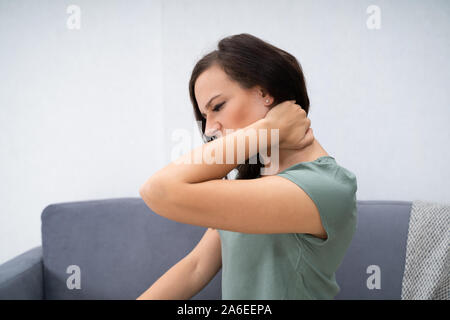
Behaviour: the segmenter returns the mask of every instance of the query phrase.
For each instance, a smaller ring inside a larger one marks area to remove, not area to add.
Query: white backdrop
[[[446,0],[346,1],[321,0],[273,1],[188,1],[174,0],[152,1],[14,1],[0,0],[0,264],[41,243],[40,215],[45,206],[52,203],[120,197],[139,197],[138,187],[154,172],[169,162],[176,142],[171,135],[179,129],[186,129],[195,145],[201,141],[195,126],[188,90],[190,74],[196,61],[215,47],[222,37],[239,33],[251,33],[295,55],[303,67],[311,102],[310,117],[316,138],[336,161],[356,174],[358,182],[358,200],[422,200],[450,203],[449,139],[450,101],[448,87],[450,80],[450,2]]]

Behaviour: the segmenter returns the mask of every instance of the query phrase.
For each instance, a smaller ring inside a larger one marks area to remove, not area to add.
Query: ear
[[[274,100],[274,98],[263,88],[259,86],[257,86],[257,93],[259,98],[263,100],[264,105],[268,106],[272,104]]]

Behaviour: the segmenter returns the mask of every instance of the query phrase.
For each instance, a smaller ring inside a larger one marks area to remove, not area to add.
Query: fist
[[[273,107],[267,113],[264,118],[268,126],[269,136],[272,129],[279,129],[279,149],[302,149],[312,144],[314,140],[314,136],[310,127],[311,121],[307,116],[305,111],[293,100],[285,101]]]

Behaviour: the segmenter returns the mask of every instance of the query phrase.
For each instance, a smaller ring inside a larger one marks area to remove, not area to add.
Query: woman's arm
[[[160,179],[173,183],[195,183],[222,178],[238,165],[238,159],[242,164],[247,159],[253,157],[258,152],[259,148],[254,148],[256,146],[263,148],[268,148],[271,144],[270,138],[266,145],[260,146],[262,129],[268,130],[267,121],[263,118],[242,129],[239,129],[234,132],[202,145],[194,149],[190,152],[173,161],[150,177],[144,185],[151,185],[153,181]],[[211,163],[207,162],[211,157],[214,161]],[[245,140],[245,146],[241,143]],[[227,160],[227,149],[229,154]],[[239,160],[238,155],[242,155]]]
[[[310,121],[306,116],[306,112],[297,105],[290,101],[286,101],[272,108],[265,117],[243,128],[207,143],[182,156],[157,172],[145,182],[140,191],[150,197],[148,193],[157,192],[159,197],[164,195],[164,183],[197,183],[222,178],[239,164],[259,153],[267,154],[269,148],[301,149],[314,141],[311,130],[307,130],[310,125]],[[154,182],[160,180],[156,187],[149,187]],[[208,162],[208,155],[213,161]]]
[[[321,227],[318,213],[313,201],[304,191],[295,184],[285,178],[275,175],[270,175],[257,179],[224,180],[220,179],[237,164],[230,164],[184,163],[178,164],[172,163],[151,177],[139,191],[144,201],[155,213],[172,220],[182,223],[224,230],[247,233],[318,233]],[[280,137],[284,135],[284,139],[280,141],[286,149],[301,149],[303,143],[308,145],[315,139],[308,128],[310,121],[306,119],[305,112],[296,105],[282,104],[269,111],[265,119],[209,143],[211,145],[218,143],[223,139],[245,138],[249,134],[245,134],[249,128],[256,129],[264,127],[269,123],[275,123],[280,129]],[[277,115],[269,122],[267,117],[275,109],[272,115]],[[194,150],[191,154],[197,154],[205,145]],[[250,157],[254,151],[246,149]]]
[[[192,251],[164,274],[149,288],[136,299],[139,300],[164,300],[168,299],[175,300],[180,299],[185,300],[190,299],[201,291],[214,277],[222,267],[221,244],[220,236],[217,230],[209,228]]]
[[[196,268],[196,261],[189,256],[184,258],[174,265],[165,273],[149,288],[139,296],[136,300],[187,300],[197,294],[200,289],[197,283]]]

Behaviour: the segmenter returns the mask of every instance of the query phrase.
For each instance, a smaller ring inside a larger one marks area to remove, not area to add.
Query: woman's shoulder
[[[357,178],[355,174],[352,171],[336,162],[336,169],[335,173],[333,177],[335,179],[339,182],[349,187],[351,187],[350,188],[352,192],[356,192],[357,188]]]
[[[276,175],[287,175],[302,180],[308,177],[319,184],[321,183],[332,184],[347,189],[352,192],[356,192],[357,188],[357,179],[355,174],[351,170],[341,165],[333,156],[328,155],[322,156],[312,161],[300,162],[289,167],[281,171]]]

